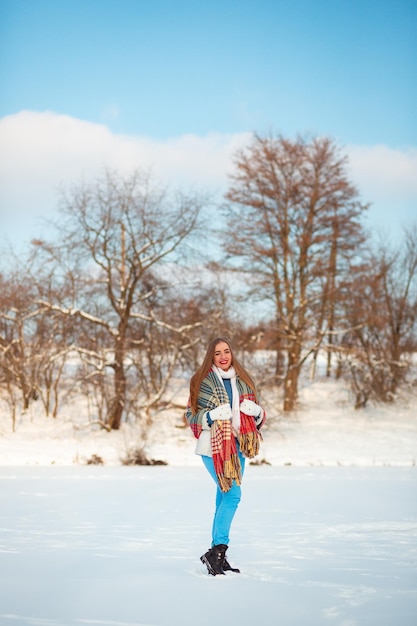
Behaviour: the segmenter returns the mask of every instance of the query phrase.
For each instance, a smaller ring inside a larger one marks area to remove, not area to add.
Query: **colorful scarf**
[[[219,485],[223,492],[227,492],[231,488],[234,479],[239,486],[242,478],[241,466],[237,451],[236,440],[232,428],[232,420],[214,420],[211,429],[211,447],[214,466]],[[229,404],[229,398],[223,383],[214,371],[210,371],[201,383],[198,399],[198,410],[210,411],[223,404]],[[261,436],[252,417],[240,412],[240,424],[238,436],[240,449],[243,455],[248,458],[252,458],[258,454]],[[255,396],[252,389],[243,381],[236,377],[236,385],[239,395],[239,404],[245,399],[255,401]],[[198,421],[190,420],[190,426],[196,439],[200,436],[202,428]]]

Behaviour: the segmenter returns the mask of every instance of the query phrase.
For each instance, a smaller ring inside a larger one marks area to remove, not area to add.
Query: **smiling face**
[[[225,371],[229,370],[232,364],[232,354],[231,350],[229,346],[226,342],[220,341],[215,347],[213,359],[213,364],[217,367]]]

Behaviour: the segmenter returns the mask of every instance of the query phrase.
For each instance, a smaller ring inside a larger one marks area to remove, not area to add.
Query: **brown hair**
[[[209,344],[202,364],[192,377],[190,381],[190,405],[194,414],[197,410],[198,396],[201,383],[212,367],[216,345],[222,342],[226,343],[230,348],[232,359],[231,363],[237,374],[245,383],[251,387],[256,399],[256,389],[254,381],[252,377],[240,363],[234,354],[232,346],[228,339],[221,337],[217,337],[210,342]]]

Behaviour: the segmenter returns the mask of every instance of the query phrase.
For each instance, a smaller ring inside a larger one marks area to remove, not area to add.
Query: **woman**
[[[216,338],[209,345],[202,365],[190,380],[190,396],[186,412],[186,418],[197,440],[195,453],[202,456],[202,461],[217,485],[216,504],[212,530],[212,547],[200,558],[212,575],[224,574],[228,570],[239,572],[239,570],[231,567],[226,557],[226,552],[228,548],[230,527],[241,497],[241,490],[240,486],[245,466],[245,458],[252,458],[258,454],[261,436],[259,430],[265,420],[265,412],[258,403],[254,381],[251,376],[234,356],[230,342],[223,338]]]

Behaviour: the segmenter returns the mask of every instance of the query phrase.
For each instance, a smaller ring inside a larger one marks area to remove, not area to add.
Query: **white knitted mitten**
[[[245,399],[240,405],[240,411],[247,415],[251,416],[256,417],[260,416],[262,409],[259,405],[252,401],[247,399]]]
[[[224,404],[219,406],[214,409],[209,411],[210,418],[214,421],[215,420],[227,420],[232,418],[232,412],[231,408],[229,404]]]

